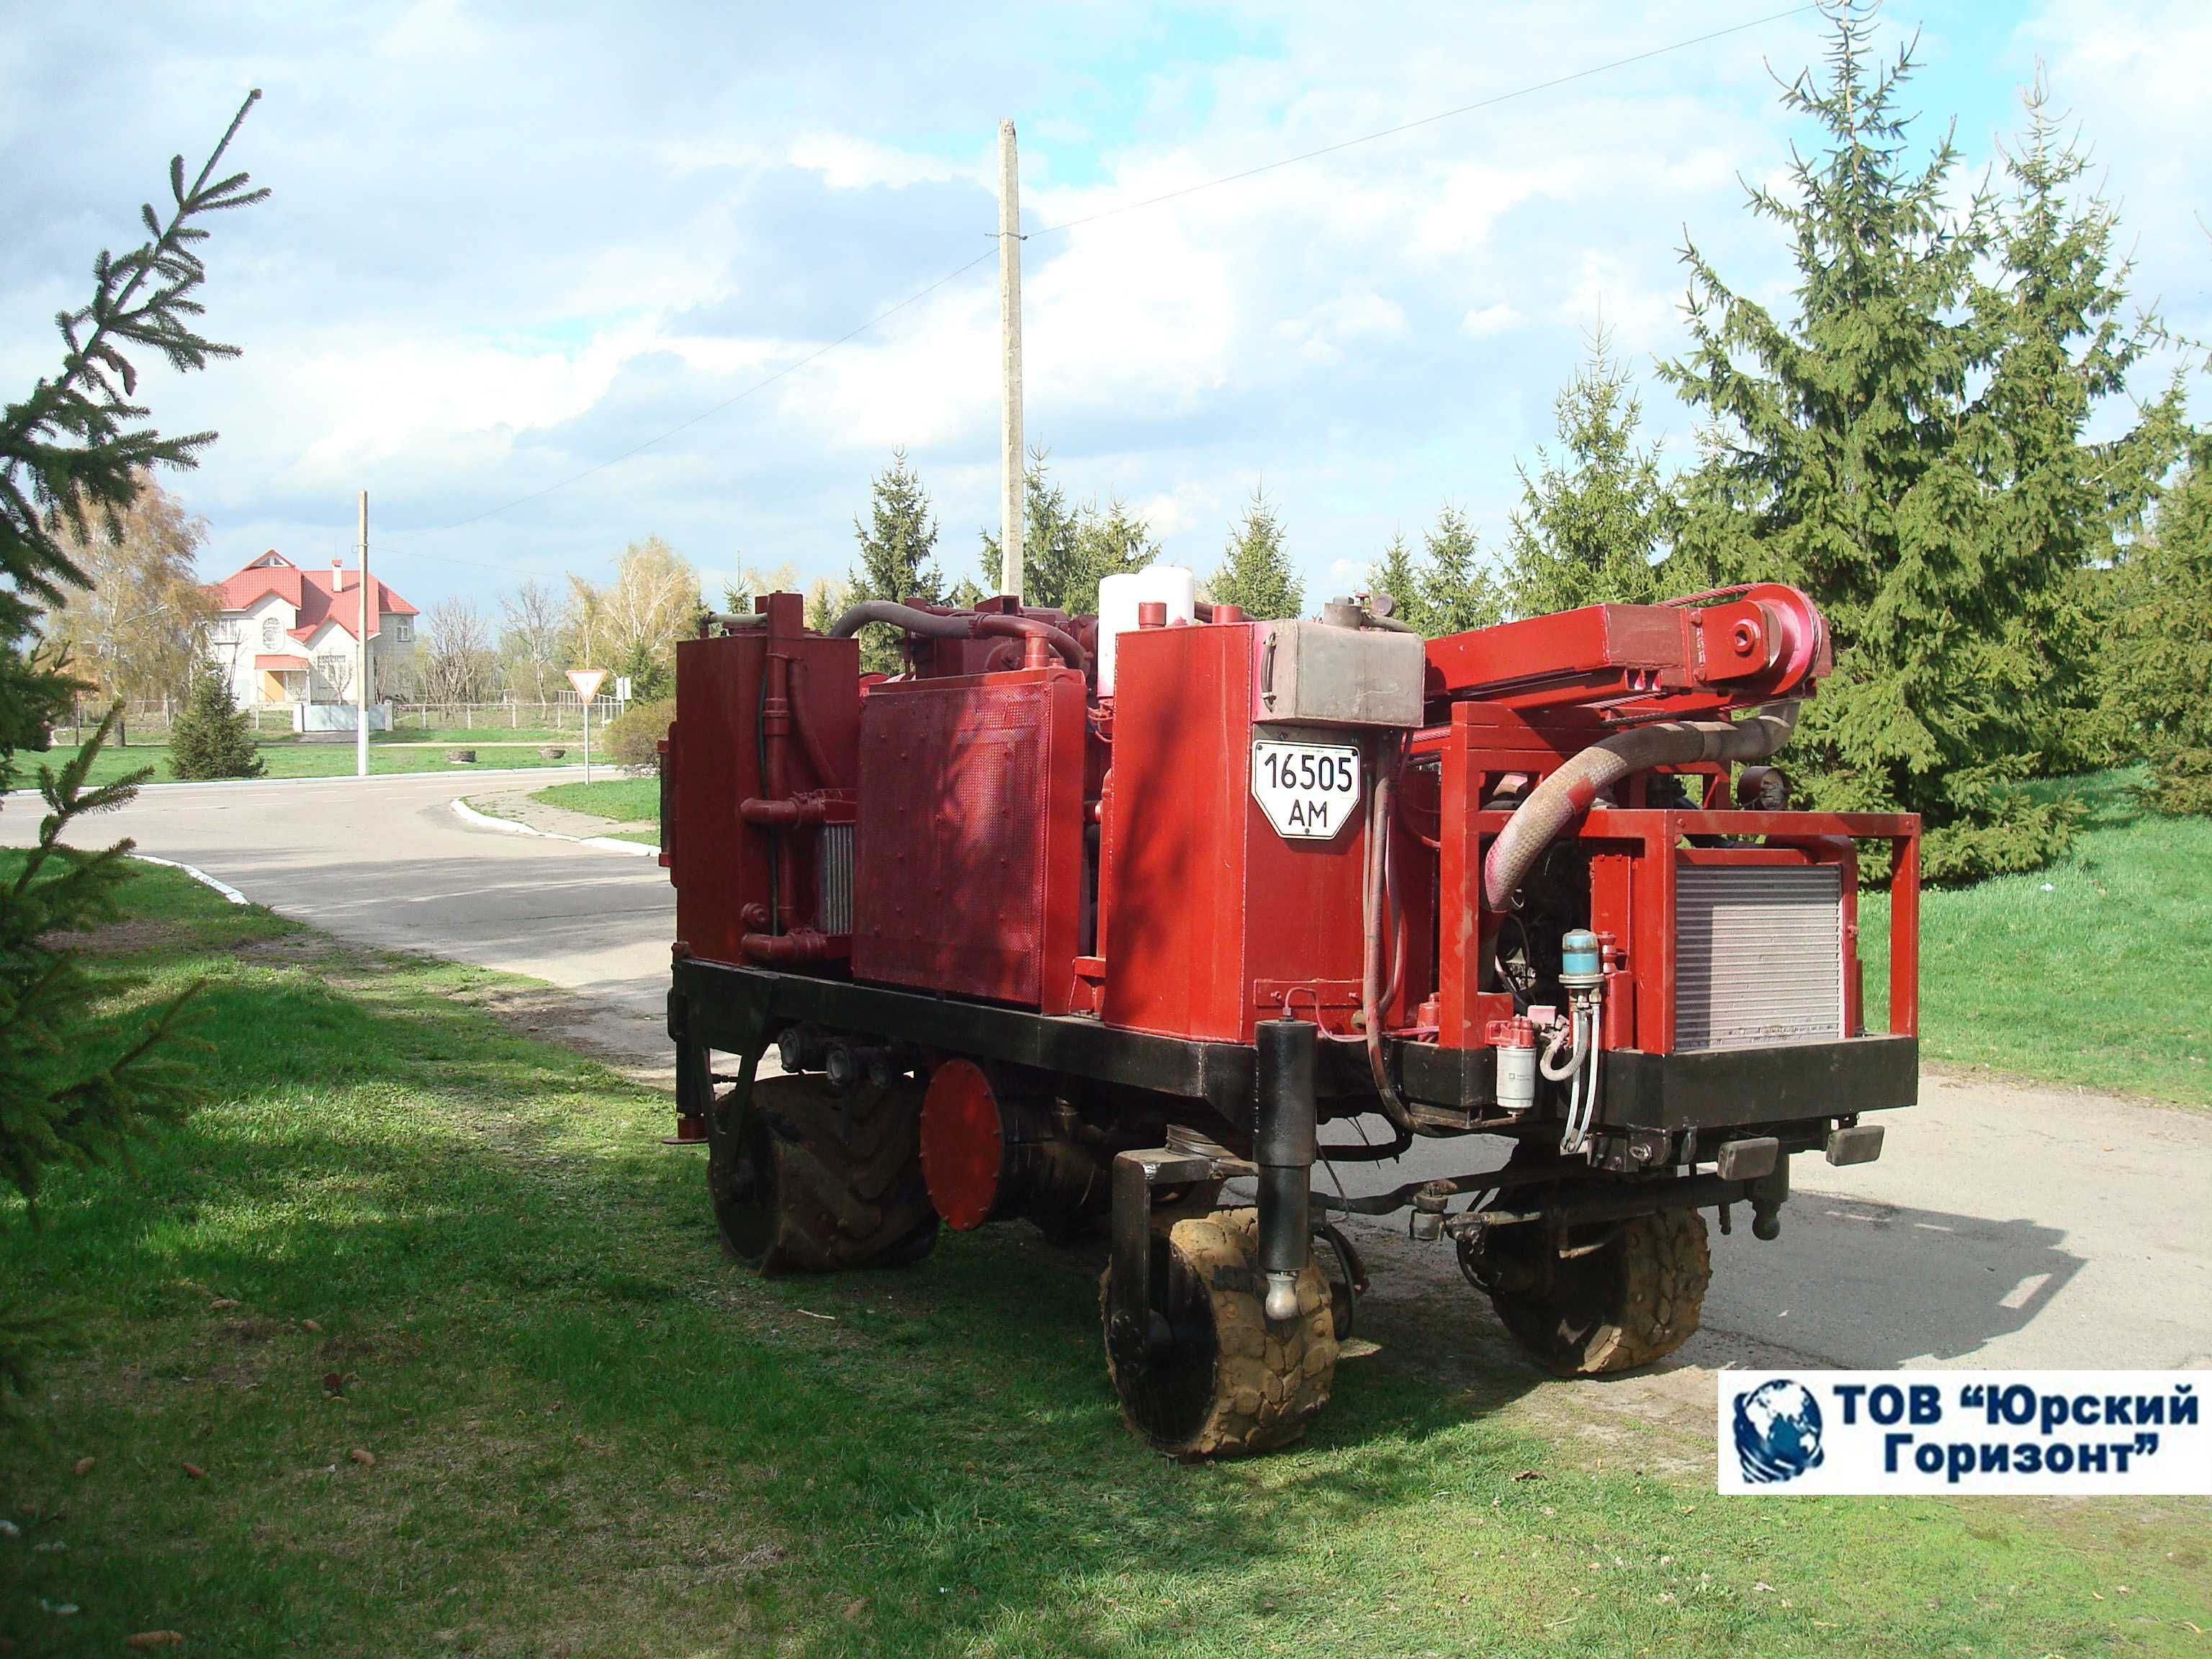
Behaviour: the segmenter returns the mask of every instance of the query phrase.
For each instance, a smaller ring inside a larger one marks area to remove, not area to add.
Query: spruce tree
[[[1419,582],[1415,570],[1413,553],[1401,532],[1395,532],[1381,556],[1370,568],[1367,582],[1369,594],[1375,599],[1389,596],[1392,615],[1425,635],[1431,632],[1424,624]]]
[[[1284,531],[1262,486],[1256,489],[1243,520],[1232,531],[1221,567],[1212,575],[1208,586],[1212,603],[1237,605],[1252,618],[1266,620],[1295,618],[1304,611],[1304,586],[1292,569],[1284,549]]]
[[[229,678],[216,662],[204,658],[193,671],[185,705],[173,723],[169,743],[169,766],[176,778],[189,780],[258,777],[264,771],[249,715],[237,707]]]
[[[1097,611],[1099,584],[1109,575],[1133,573],[1154,562],[1163,551],[1145,520],[1135,515],[1118,495],[1110,497],[1104,509],[1088,501],[1079,512],[1077,534],[1080,563],[1080,585],[1070,589],[1066,607],[1073,615],[1094,614]]]
[[[1978,258],[1990,245],[1990,209],[1977,198],[1957,223],[1947,207],[1957,155],[1948,136],[1923,162],[1907,161],[1909,118],[1898,106],[1913,64],[1910,45],[1887,68],[1870,65],[1868,14],[1855,8],[1838,12],[1825,84],[1803,73],[1784,90],[1784,106],[1819,124],[1829,142],[1820,155],[1795,156],[1785,190],[1750,191],[1754,214],[1784,228],[1797,268],[1796,316],[1785,319],[1732,289],[1694,243],[1686,251],[1693,349],[1661,371],[1710,421],[1705,464],[1688,488],[1670,586],[1772,578],[1804,586],[1823,607],[1838,645],[1838,670],[1808,708],[1789,758],[1819,805],[1918,811],[1929,827],[1923,869],[1936,880],[2039,866],[2065,844],[2068,814],[2003,787],[2027,770],[2008,676],[1998,671],[2022,607],[1990,560],[1990,511],[1974,443],[1966,439],[1970,386],[1990,361],[1985,325],[1971,313]]]
[[[189,468],[215,434],[162,436],[136,403],[137,358],[155,352],[178,373],[237,352],[197,332],[206,216],[261,200],[243,173],[218,177],[216,171],[258,93],[241,107],[205,166],[188,183],[181,155],[171,161],[169,210],[142,210],[149,240],[120,258],[100,253],[90,304],[58,319],[65,349],[60,372],[0,412],[0,793],[14,784],[18,751],[47,748],[50,729],[79,684],[43,637],[40,612],[85,580],[60,538],[112,520],[131,501],[140,472],[160,464]],[[197,1076],[175,1038],[190,993],[147,1016],[117,1015],[58,939],[112,916],[130,842],[86,853],[62,845],[77,819],[122,805],[146,773],[94,788],[85,781],[120,711],[112,708],[90,740],[60,769],[41,766],[38,780],[46,809],[36,841],[0,888],[0,1179],[33,1200],[51,1167],[110,1159],[149,1121],[182,1112],[200,1096]],[[9,1305],[8,1285],[0,1280],[0,1410],[24,1387],[36,1331]]]
[[[1115,496],[1103,511],[1094,500],[1071,506],[1064,487],[1052,480],[1048,465],[1048,451],[1031,450],[1025,472],[1025,520],[1023,581],[1024,604],[1061,610],[1072,617],[1097,614],[1098,586],[1105,576],[1139,569],[1157,556],[1159,550],[1146,525]],[[954,589],[953,602],[973,604],[997,587],[1002,570],[1000,538],[987,530],[981,532],[981,586],[966,580]]]
[[[1651,561],[1667,537],[1670,495],[1660,471],[1656,447],[1639,449],[1634,442],[1642,414],[1626,370],[1610,356],[1602,331],[1594,339],[1589,356],[1554,403],[1559,457],[1539,448],[1535,476],[1522,466],[1522,504],[1511,516],[1504,603],[1516,617],[1539,616],[1601,602],[1647,604],[1662,597]]]
[[[2207,443],[2197,464],[2164,496],[2148,533],[2130,549],[2112,573],[2114,593],[2111,684],[2112,699],[2135,730],[2152,768],[2151,803],[2166,813],[2212,814],[2212,443]]]
[[[2005,165],[2010,189],[1996,210],[1996,276],[1975,294],[1975,315],[1984,331],[1990,368],[1964,425],[1986,501],[1980,564],[2008,604],[1988,665],[2010,720],[2004,744],[2026,764],[2065,767],[2094,751],[2099,672],[2106,638],[2094,594],[2120,551],[2118,534],[2138,528],[2167,474],[2181,459],[2186,431],[2179,374],[2163,396],[2133,410],[2130,424],[2094,441],[2087,434],[2093,418],[2128,391],[2128,375],[2163,334],[2154,314],[2122,324],[2129,267],[2112,252],[2118,216],[2108,203],[2081,188],[2088,161],[2057,131],[2041,78],[2027,93],[2027,129]]]
[[[1504,611],[1497,582],[1483,564],[1477,536],[1461,510],[1448,503],[1440,510],[1435,525],[1425,536],[1425,557],[1419,575],[1419,601],[1409,620],[1431,638],[1492,626],[1502,620]]]
[[[933,560],[938,531],[927,494],[902,447],[894,450],[893,462],[873,479],[868,522],[854,521],[860,558],[846,582],[848,605],[872,600],[943,602],[943,580]],[[862,666],[866,672],[896,672],[902,660],[897,632],[878,625],[862,632]]]
[[[1022,581],[1024,605],[1078,612],[1066,602],[1070,592],[1082,588],[1083,573],[1076,511],[1070,507],[1064,487],[1053,481],[1048,465],[1048,451],[1030,449],[1024,470],[1024,520]],[[987,530],[981,532],[980,560],[985,589],[995,594],[1003,574],[1001,538]]]

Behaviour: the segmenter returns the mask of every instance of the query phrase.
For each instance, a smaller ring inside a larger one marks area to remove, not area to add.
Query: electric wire
[[[1041,239],[1173,202],[1687,50],[1820,9],[1818,0],[1514,88],[1458,106],[1135,201],[1120,204],[1028,234],[1028,240]],[[605,459],[542,487],[444,525],[386,534],[380,544],[451,533],[556,494],[636,456],[756,395],[874,328],[996,256],[995,246],[836,337],[727,398]],[[512,562],[483,562],[447,556],[447,562],[483,568],[524,569]]]

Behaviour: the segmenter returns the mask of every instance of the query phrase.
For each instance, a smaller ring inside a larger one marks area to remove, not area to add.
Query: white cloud
[[[1460,325],[1462,332],[1478,338],[1507,331],[1518,325],[1523,319],[1522,314],[1511,306],[1501,301],[1468,310],[1462,319]]]
[[[0,53],[0,132],[80,132],[0,258],[0,363],[18,384],[45,368],[43,319],[75,294],[92,248],[130,234],[126,213],[236,82],[271,88],[239,152],[277,198],[216,232],[210,325],[249,355],[184,381],[149,376],[163,425],[225,434],[182,490],[216,520],[216,550],[345,535],[351,489],[371,483],[387,524],[447,524],[599,467],[559,493],[413,547],[410,597],[606,560],[630,537],[658,529],[702,564],[842,568],[869,474],[904,443],[937,497],[947,568],[969,567],[976,525],[996,520],[997,313],[990,260],[785,379],[616,465],[600,465],[791,365],[989,246],[993,129],[1007,100],[1024,125],[1028,429],[1078,497],[1119,491],[1148,516],[1172,557],[1205,571],[1262,476],[1319,592],[1452,496],[1491,533],[1599,314],[1634,362],[1677,349],[1684,227],[1741,289],[1785,293],[1787,249],[1742,211],[1739,179],[1774,176],[1792,135],[1764,71],[1818,58],[1820,24],[1810,15],[1055,234],[1053,228],[1694,33],[1657,0],[1481,8],[1416,0],[1392,19],[1307,3],[1253,10],[1231,47],[1187,48],[1178,18],[1079,10],[1024,23],[985,9],[810,13],[494,14],[427,0],[386,22],[273,6],[138,39],[93,89],[58,75],[86,25],[66,7],[34,13]],[[2051,58],[2060,102],[2084,118],[2143,238],[2142,291],[2203,290],[2205,254],[2185,208],[2205,198],[2194,65],[2212,55],[2202,8],[2050,0],[2021,35]],[[1646,386],[1653,438],[1687,430],[1684,412]]]

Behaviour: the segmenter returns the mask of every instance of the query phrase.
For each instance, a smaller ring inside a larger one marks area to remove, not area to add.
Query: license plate
[[[1329,744],[1283,741],[1255,737],[1252,746],[1251,792],[1277,833],[1286,839],[1328,840],[1334,837],[1352,816],[1361,799],[1360,751],[1356,744]]]

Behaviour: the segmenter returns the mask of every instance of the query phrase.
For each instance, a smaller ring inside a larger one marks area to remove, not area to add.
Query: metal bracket
[[[1165,1330],[1153,1331],[1150,1288],[1154,1188],[1212,1183],[1256,1175],[1256,1165],[1201,1143],[1185,1146],[1125,1151],[1116,1155],[1112,1170],[1111,1249],[1112,1298],[1108,1318],[1108,1340],[1117,1354],[1138,1362],[1170,1340]]]

